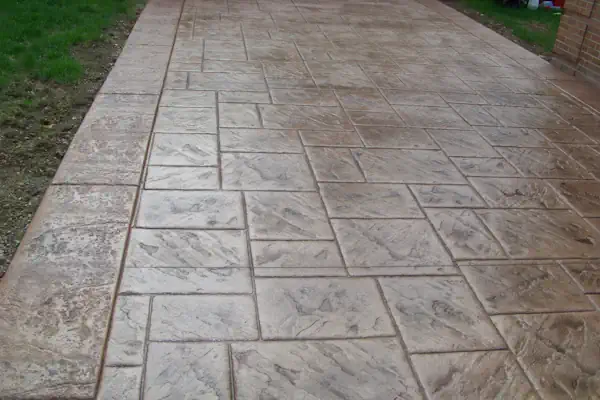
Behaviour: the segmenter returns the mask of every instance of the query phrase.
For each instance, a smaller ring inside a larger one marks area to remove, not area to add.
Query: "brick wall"
[[[577,75],[581,75],[589,80],[600,84],[600,0],[566,0],[565,7],[565,14],[562,16],[553,52],[558,56],[556,62],[563,70]]]

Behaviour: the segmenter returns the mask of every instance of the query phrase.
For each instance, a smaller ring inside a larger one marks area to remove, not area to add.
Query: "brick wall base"
[[[600,84],[600,4],[600,0],[567,0],[565,6],[565,13],[561,18],[556,41],[553,51],[557,56],[552,62],[565,72],[581,76],[596,84]]]

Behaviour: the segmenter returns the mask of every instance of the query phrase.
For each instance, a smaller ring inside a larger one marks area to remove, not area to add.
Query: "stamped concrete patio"
[[[171,399],[335,399],[368,400],[429,399],[600,399],[600,132],[593,89],[562,74],[537,57],[435,0],[255,0],[151,0],[81,127],[0,288],[0,398]]]

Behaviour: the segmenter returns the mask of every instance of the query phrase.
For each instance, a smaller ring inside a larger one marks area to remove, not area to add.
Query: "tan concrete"
[[[0,398],[180,399],[185,398],[289,399],[550,398],[593,399],[600,390],[600,315],[598,311],[600,135],[591,92],[529,52],[437,1],[191,0],[151,0],[79,132],[0,289]]]

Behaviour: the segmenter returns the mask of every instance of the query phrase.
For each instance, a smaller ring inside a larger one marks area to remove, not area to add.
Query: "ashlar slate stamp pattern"
[[[600,294],[600,186],[597,182],[600,160],[597,116],[561,95],[543,75],[558,77],[545,62],[516,46],[493,43],[486,29],[434,1],[390,0],[385,2],[334,0],[293,3],[285,0],[249,2],[184,0],[171,59],[170,39],[148,47],[143,61],[155,54],[169,67],[155,117],[113,108],[109,117],[100,119],[95,108],[82,126],[92,132],[111,130],[113,136],[134,133],[149,142],[144,173],[121,167],[144,184],[135,211],[113,316],[99,398],[104,399],[245,399],[377,400],[450,399],[597,399],[600,391],[600,325],[595,300]],[[48,231],[74,221],[93,225],[95,220],[67,214],[61,221],[47,225]],[[161,38],[160,17],[148,32],[154,44]],[[57,255],[52,264],[75,264],[73,255]],[[162,77],[132,78],[133,87]],[[141,158],[142,147],[118,151]],[[46,237],[39,248],[49,252],[54,239]],[[163,10],[182,5],[156,1]],[[142,91],[161,92],[155,84]],[[114,81],[104,89],[120,90]],[[71,233],[60,233],[61,245]],[[130,55],[117,64],[133,63]]]

